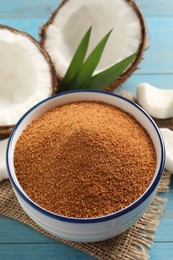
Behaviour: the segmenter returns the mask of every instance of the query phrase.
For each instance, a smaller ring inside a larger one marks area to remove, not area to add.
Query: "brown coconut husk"
[[[58,88],[56,72],[53,64],[49,55],[46,51],[40,44],[40,43],[33,38],[33,37],[28,34],[24,32],[22,32],[11,27],[6,26],[4,25],[0,25],[0,29],[3,29],[8,30],[15,34],[19,34],[30,39],[38,48],[45,58],[45,59],[48,63],[50,68],[50,74],[52,79],[51,80],[52,82],[50,90],[48,97],[52,96],[53,95],[57,92],[57,88]],[[0,125],[0,140],[7,138],[10,134],[14,126],[15,125]]]
[[[0,141],[9,137],[10,133],[11,133],[14,126],[15,125],[10,125],[6,126],[0,126]]]
[[[173,118],[163,119],[154,118],[154,120],[160,129],[161,128],[168,128],[173,131]]]
[[[135,59],[126,71],[117,79],[109,86],[106,89],[106,90],[111,91],[115,89],[123,83],[131,76],[133,72],[137,70],[139,64],[143,58],[144,51],[149,47],[149,43],[147,37],[147,31],[145,23],[144,18],[139,8],[136,4],[134,0],[126,0],[127,2],[135,12],[137,15],[139,19],[141,27],[141,35],[139,47],[137,53],[138,53]],[[45,46],[46,36],[46,31],[50,24],[52,24],[59,11],[69,0],[63,0],[57,9],[53,12],[51,17],[50,18],[47,22],[47,23],[42,26],[40,33],[40,42],[43,47]],[[64,79],[59,75],[57,75],[59,84],[61,84],[61,81]]]

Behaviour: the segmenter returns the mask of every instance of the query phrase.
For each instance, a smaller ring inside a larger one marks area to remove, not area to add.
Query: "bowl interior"
[[[108,93],[95,91],[75,91],[73,92],[69,92],[58,95],[50,98],[41,102],[29,110],[19,121],[13,131],[10,138],[7,151],[7,167],[9,171],[9,176],[12,181],[19,190],[25,195],[29,201],[30,199],[25,193],[22,189],[19,183],[15,173],[13,160],[14,158],[14,151],[16,143],[25,128],[35,119],[45,112],[52,108],[56,106],[79,101],[101,101],[118,107],[134,116],[139,123],[144,127],[150,136],[154,145],[156,153],[157,160],[155,174],[152,182],[148,188],[145,193],[150,189],[156,179],[156,177],[160,179],[164,166],[164,147],[163,143],[162,138],[158,129],[156,125],[149,115],[140,107],[134,103],[122,97]]]

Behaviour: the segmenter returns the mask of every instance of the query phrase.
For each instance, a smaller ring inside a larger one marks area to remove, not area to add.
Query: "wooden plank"
[[[172,242],[173,244],[173,178],[172,176],[170,188],[168,193],[164,193],[162,196],[162,197],[167,199],[167,205],[166,203],[163,213],[163,217],[162,215],[161,220],[158,229],[156,233],[155,242]]]
[[[73,248],[58,244],[5,244],[1,245],[0,243],[0,259],[7,260],[16,260],[20,259],[25,260],[31,260],[29,259],[36,260],[48,259],[75,260],[90,260],[94,259],[94,258],[83,253]],[[154,243],[150,251],[150,260],[164,260],[162,259],[168,260],[172,260],[173,258],[173,243]]]
[[[61,1],[62,0],[40,0],[34,1],[26,0],[24,1],[20,0],[16,0],[15,2],[11,0],[5,0],[7,1],[0,0],[0,15],[1,19],[6,18],[10,19],[23,18],[42,18],[49,17],[51,13],[55,10]],[[142,11],[145,16],[172,16],[173,14],[173,1],[171,0],[153,0],[155,1],[147,0],[136,0],[137,3],[140,7]]]
[[[8,218],[4,217],[0,217],[0,244],[12,243],[16,243],[16,236],[17,238],[17,243],[51,243],[55,242],[56,243],[55,241],[41,234],[35,230],[28,226],[15,220]]]
[[[0,15],[1,19],[5,18],[6,19],[26,18],[48,18],[54,10],[58,7],[61,0],[40,0],[34,1],[28,0],[22,1],[24,0],[16,0],[15,2],[12,0],[4,0],[6,1],[0,0],[0,7],[1,5],[0,11]]]
[[[68,260],[66,259],[73,260],[92,260],[93,258],[83,253],[78,250],[68,246],[61,244],[0,244],[0,259],[7,260],[20,260],[18,259],[27,260],[40,260],[55,259]]]
[[[173,243],[155,243],[154,245],[153,243],[150,253],[150,258],[148,259],[153,260],[172,260],[173,258]]]
[[[164,0],[166,1],[160,0],[136,0],[137,5],[138,4],[142,11],[145,17],[146,16],[172,16],[173,14],[173,1],[171,0]]]

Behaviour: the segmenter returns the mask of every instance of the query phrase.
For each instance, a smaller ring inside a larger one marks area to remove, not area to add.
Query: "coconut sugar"
[[[47,112],[31,123],[24,131],[17,142],[15,149],[14,160],[15,169],[19,182],[26,193],[31,199],[42,207],[50,211],[64,216],[80,218],[98,217],[113,213],[126,207],[140,197],[149,186],[154,176],[156,165],[156,156],[154,147],[149,136],[143,127],[137,122],[133,116],[113,106],[100,102],[78,102],[56,107]]]

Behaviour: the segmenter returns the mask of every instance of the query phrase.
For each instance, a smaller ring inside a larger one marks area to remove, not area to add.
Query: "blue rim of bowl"
[[[56,95],[43,100],[35,105],[24,114],[17,123],[12,132],[9,138],[6,155],[6,161],[9,178],[14,188],[24,201],[28,203],[32,207],[41,213],[50,217],[64,222],[79,223],[94,223],[106,221],[117,218],[129,212],[139,206],[142,202],[146,200],[155,189],[159,182],[163,172],[165,163],[165,148],[163,140],[158,128],[154,121],[147,112],[134,102],[116,94],[105,92],[107,91],[91,90],[76,90],[72,91],[69,91],[62,93]],[[161,154],[160,163],[157,175],[151,185],[141,197],[131,204],[125,208],[121,210],[111,214],[99,217],[93,218],[76,218],[58,215],[43,208],[27,197],[25,193],[15,182],[11,174],[10,169],[8,157],[10,149],[11,144],[16,131],[19,126],[26,116],[32,112],[36,108],[48,101],[58,98],[59,96],[72,94],[77,93],[82,93],[80,92],[87,93],[92,93],[90,92],[113,96],[117,98],[122,99],[139,109],[148,119],[152,124],[155,129],[159,139],[161,150]]]

